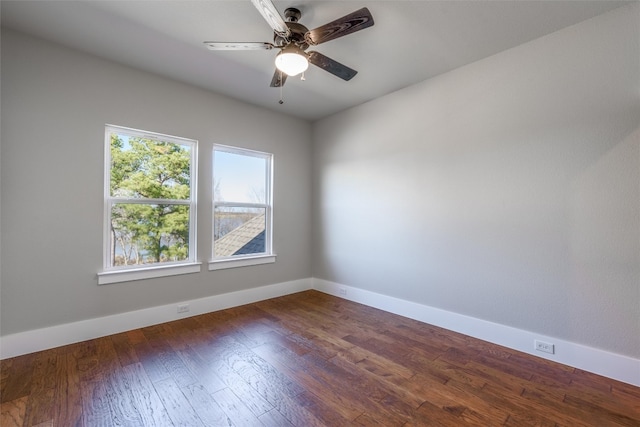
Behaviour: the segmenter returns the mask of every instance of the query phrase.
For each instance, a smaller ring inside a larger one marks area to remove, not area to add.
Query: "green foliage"
[[[190,196],[190,148],[179,144],[143,138],[125,137],[115,134],[111,134],[111,176],[110,190],[112,197],[134,199],[156,199],[145,203],[116,203],[112,205],[111,224],[114,253],[112,255],[114,265],[123,265],[175,261],[188,259],[189,215],[189,206],[182,204],[172,204],[171,200],[188,200]]]

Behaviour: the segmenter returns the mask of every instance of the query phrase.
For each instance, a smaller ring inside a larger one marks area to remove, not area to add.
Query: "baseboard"
[[[4,359],[43,350],[61,346],[157,324],[246,304],[311,289],[312,279],[307,278],[218,295],[192,300],[182,301],[166,305],[60,325],[8,335],[0,338],[0,359]],[[189,313],[177,314],[177,304],[189,303]]]
[[[313,278],[313,288],[319,291],[423,322],[526,353],[637,386],[640,386],[640,360],[563,340],[538,334],[499,324],[384,295],[320,279]],[[547,354],[534,350],[534,339],[553,343],[555,347],[555,354]]]

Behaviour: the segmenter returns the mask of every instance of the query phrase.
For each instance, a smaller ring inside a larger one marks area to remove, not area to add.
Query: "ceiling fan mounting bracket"
[[[284,14],[286,22],[289,22],[294,23],[298,22],[301,17],[301,12],[299,9],[290,7],[292,8],[286,8]]]

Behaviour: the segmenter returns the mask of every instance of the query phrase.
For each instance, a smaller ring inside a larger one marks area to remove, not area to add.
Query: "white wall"
[[[314,124],[313,277],[333,282],[636,358],[640,355],[640,4],[632,4],[344,112]]]
[[[6,335],[132,311],[311,277],[310,239],[310,126],[307,122],[271,112],[150,74],[118,65],[10,31],[2,31],[1,175],[2,241],[1,335]],[[107,123],[191,138],[199,140],[198,227],[198,257],[204,264],[200,273],[157,279],[98,286],[96,274],[101,268],[102,252],[104,127]],[[211,152],[213,142],[272,152],[275,156],[274,223],[274,250],[279,255],[275,264],[209,272],[206,268],[211,246]]]

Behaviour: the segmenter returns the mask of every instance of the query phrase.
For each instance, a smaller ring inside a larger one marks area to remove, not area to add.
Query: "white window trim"
[[[232,258],[220,259],[209,261],[208,271],[210,271],[233,268],[275,263],[277,255],[275,254],[266,254],[264,255],[255,255],[242,257],[238,256]]]
[[[202,263],[197,260],[197,211],[198,141],[191,139],[107,124],[105,130],[104,196],[103,243],[103,269],[98,274],[98,285],[153,278],[200,272]],[[110,193],[111,165],[110,136],[111,132],[121,133],[126,135],[170,142],[191,147],[190,180],[190,200],[133,199],[112,197]],[[189,259],[174,263],[161,263],[146,265],[111,267],[110,229],[110,217],[111,207],[114,202],[123,203],[134,203],[153,204],[164,203],[189,205],[190,220],[189,235]]]
[[[264,208],[266,217],[265,247],[266,251],[263,253],[220,258],[215,258],[215,244],[212,233],[211,257],[208,267],[209,271],[224,269],[266,264],[271,263],[275,263],[277,255],[273,251],[272,243],[273,225],[273,186],[274,154],[248,149],[218,144],[214,144],[212,151],[212,170],[214,174],[215,156],[216,150],[230,153],[267,159],[267,169],[265,172],[265,193],[266,201],[264,204],[248,203],[241,203],[230,201],[224,201],[216,202],[213,190],[215,183],[212,189],[212,213],[211,217],[212,223],[212,230],[214,229],[215,215],[215,210],[216,206],[246,206]]]
[[[98,283],[99,285],[146,279],[170,276],[201,272],[201,262],[194,262],[196,263],[163,264],[141,268],[133,268],[126,270],[119,270],[105,271],[98,273]]]

